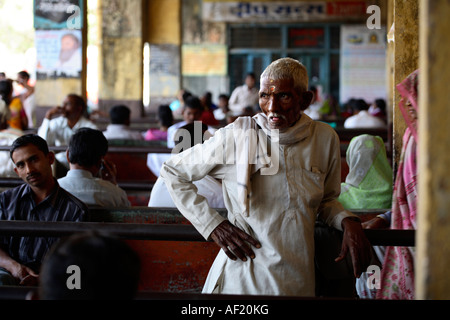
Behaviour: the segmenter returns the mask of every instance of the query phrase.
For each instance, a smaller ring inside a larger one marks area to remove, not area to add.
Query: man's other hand
[[[237,227],[233,225],[227,220],[225,220],[214,229],[210,236],[224,251],[229,258],[233,260],[241,259],[243,261],[247,261],[247,256],[253,259],[255,255],[249,244],[257,248],[261,247],[260,243],[252,237]]]

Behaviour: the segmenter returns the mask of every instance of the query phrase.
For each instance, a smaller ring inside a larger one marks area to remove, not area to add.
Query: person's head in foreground
[[[41,270],[40,277],[39,298],[43,300],[133,300],[137,292],[140,273],[140,261],[138,255],[123,241],[117,238],[92,231],[84,233],[75,234],[67,238],[61,239],[50,251],[44,260]]]

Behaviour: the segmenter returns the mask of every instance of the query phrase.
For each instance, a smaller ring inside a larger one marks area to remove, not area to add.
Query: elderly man
[[[314,263],[314,226],[317,218],[338,229],[343,231],[342,250],[336,261],[342,260],[350,253],[353,263],[354,272],[357,277],[369,266],[371,256],[369,243],[363,232],[359,219],[346,210],[336,199],[340,192],[340,151],[339,138],[332,128],[326,124],[314,121],[301,112],[308,107],[313,95],[308,90],[307,72],[302,64],[292,58],[282,58],[270,64],[261,76],[261,88],[259,92],[259,102],[263,112],[253,117],[240,117],[233,123],[217,131],[214,137],[205,142],[174,156],[163,165],[161,174],[177,207],[206,239],[212,239],[222,248],[210,270],[203,291],[206,293],[315,296]],[[207,175],[221,179],[228,220],[209,207],[205,198],[198,195],[192,182],[200,179]],[[266,143],[269,138],[270,146]]]
[[[0,194],[0,220],[58,221],[79,221],[84,219],[88,212],[86,205],[65,190],[61,188],[53,176],[51,167],[55,158],[53,153],[49,151],[45,140],[36,135],[25,135],[18,138],[13,142],[10,153],[11,158],[15,165],[15,172],[26,183],[20,186],[6,191]],[[56,242],[59,238],[3,236],[0,239],[0,285],[32,284],[36,285],[41,264],[44,257],[52,245]]]
[[[47,111],[42,123],[38,131],[38,135],[45,139],[50,146],[66,146],[69,144],[70,138],[76,130],[83,127],[87,127],[97,129],[97,126],[92,122],[83,116],[87,107],[84,100],[81,96],[74,94],[68,94],[65,99],[62,106],[57,106]],[[56,154],[56,159],[68,169],[69,165],[64,152]]]

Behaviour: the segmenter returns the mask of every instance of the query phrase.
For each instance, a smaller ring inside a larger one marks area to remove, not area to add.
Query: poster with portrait
[[[37,79],[58,78],[80,78],[82,69],[82,35],[80,30],[36,30],[35,36],[35,40],[37,60],[36,73]]]
[[[34,0],[34,28],[37,29],[81,29],[83,22],[83,0]]]

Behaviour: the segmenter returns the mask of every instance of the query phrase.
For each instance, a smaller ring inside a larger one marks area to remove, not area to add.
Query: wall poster
[[[37,56],[36,79],[59,78],[80,78],[82,69],[82,35],[80,30],[36,30],[35,37],[36,52]]]
[[[340,102],[345,103],[351,98],[362,98],[369,104],[379,98],[386,99],[387,95],[386,80],[386,28],[376,29],[368,29],[366,25],[343,25],[341,29],[340,77]]]

